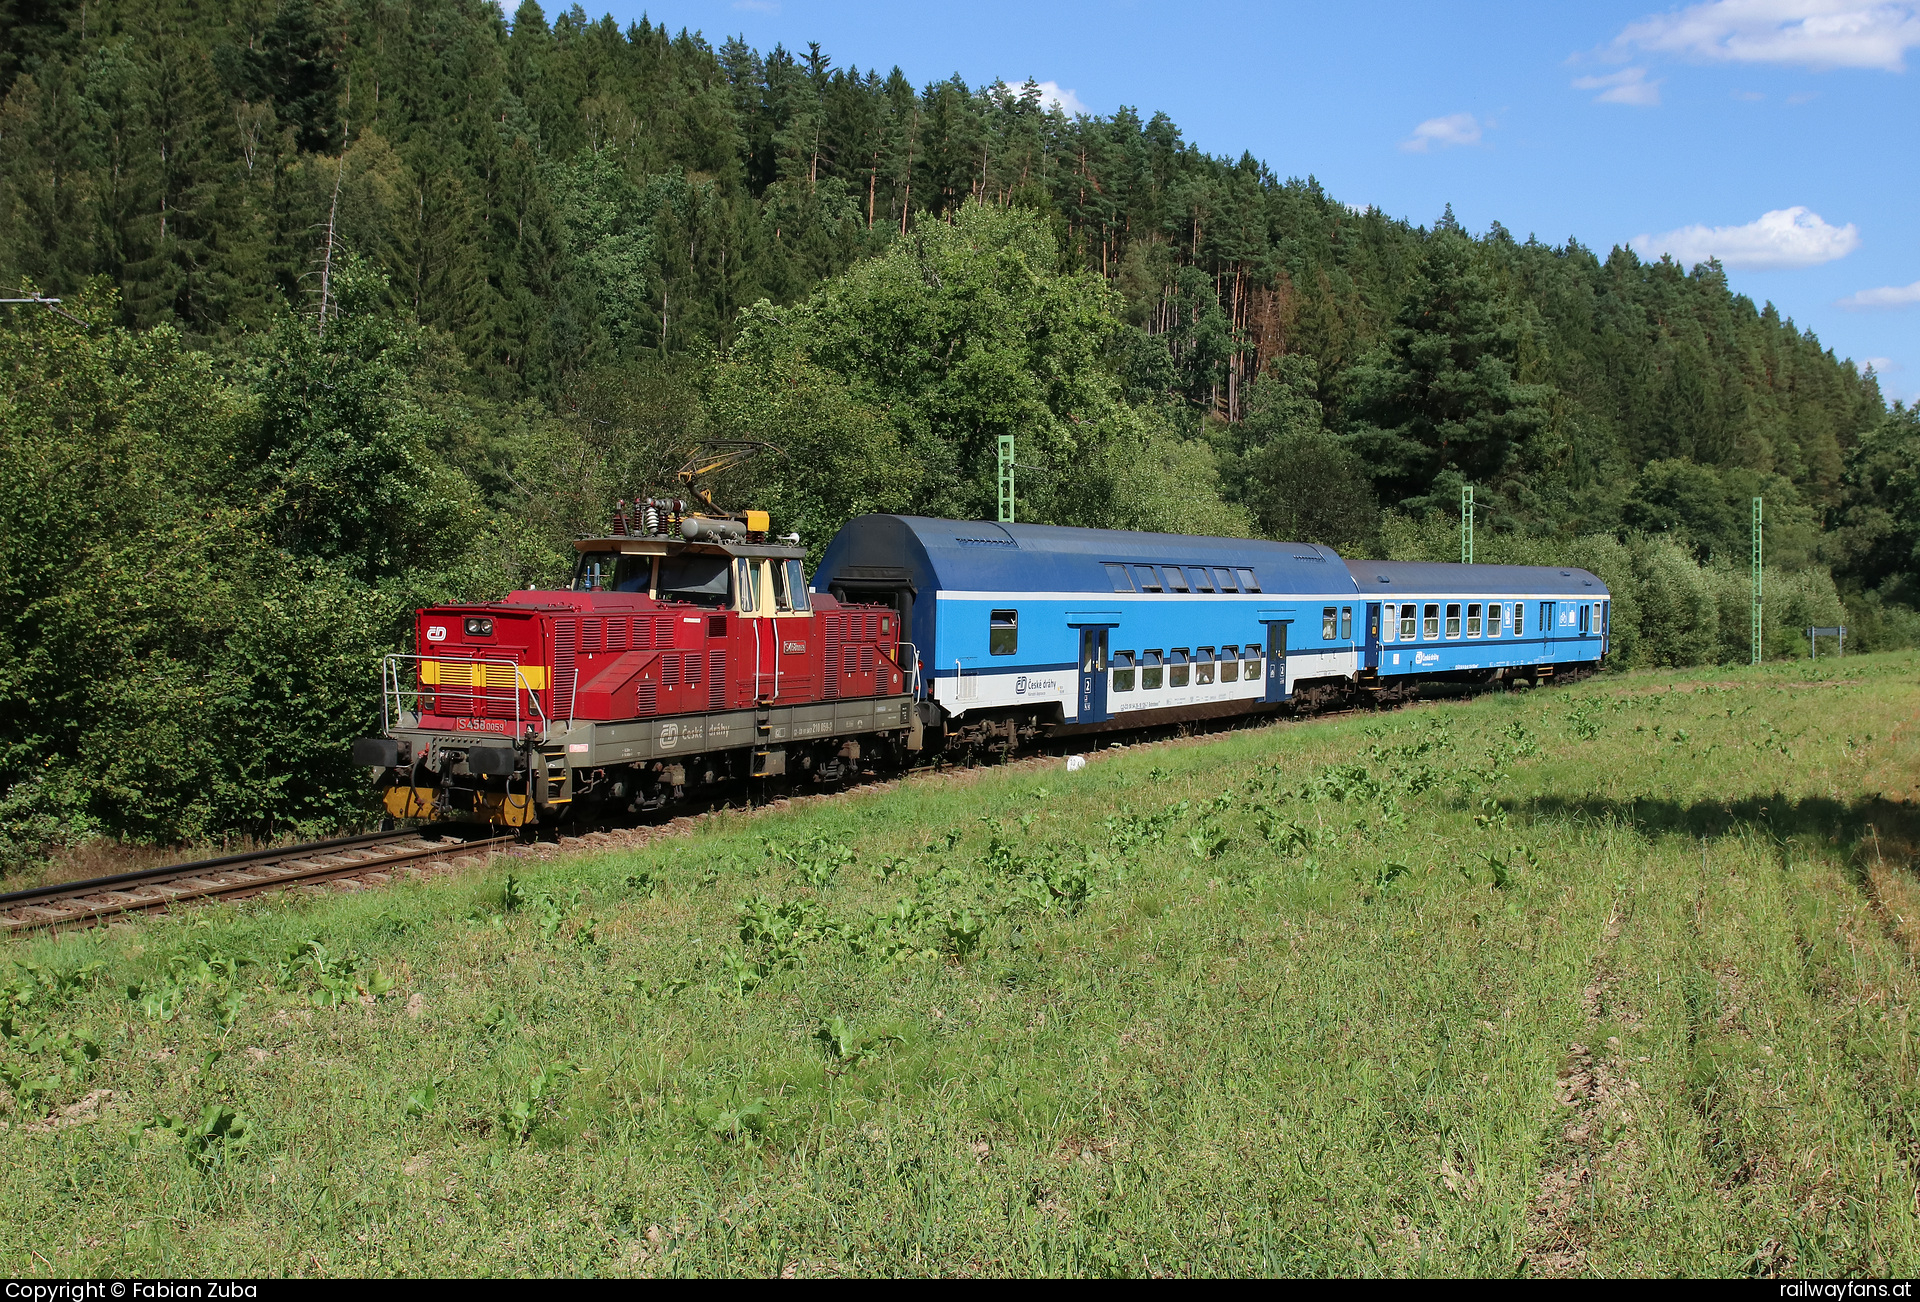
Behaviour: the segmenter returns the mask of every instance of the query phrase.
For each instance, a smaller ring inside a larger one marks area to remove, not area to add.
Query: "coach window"
[[[1512,630],[1515,637],[1522,635],[1524,628],[1523,603],[1516,602],[1512,604]]]
[[[1487,606],[1486,625],[1486,632],[1488,637],[1497,637],[1501,635],[1504,609],[1500,603],[1491,603]]]
[[[993,610],[990,614],[990,654],[996,656],[1014,655],[1017,650],[1017,610]]]
[[[1134,688],[1134,653],[1130,651],[1118,651],[1112,655],[1112,690],[1116,692],[1131,692]]]
[[[1175,648],[1169,653],[1168,666],[1169,687],[1176,688],[1189,686],[1190,676],[1189,652],[1184,648]]]
[[[1335,638],[1336,630],[1337,610],[1333,607],[1323,608],[1322,629],[1323,640],[1331,641]]]
[[[1219,678],[1222,683],[1238,681],[1239,659],[1239,647],[1230,645],[1220,648]]]
[[[1132,569],[1133,578],[1140,591],[1151,593],[1163,591],[1158,576],[1153,566],[1134,565]]]
[[[1383,608],[1382,640],[1390,642],[1397,640],[1398,628],[1397,607],[1393,604],[1387,604]]]
[[[1412,641],[1417,639],[1417,606],[1410,603],[1401,605],[1400,610],[1399,639],[1406,641]]]
[[[1214,648],[1204,646],[1197,649],[1194,658],[1194,680],[1196,686],[1211,685],[1215,677],[1215,657]]]
[[[1592,631],[1596,634],[1600,634],[1603,630],[1603,604],[1597,602],[1592,604]]]
[[[1253,569],[1247,568],[1236,568],[1236,574],[1241,588],[1244,592],[1253,593],[1262,592]]]
[[[1213,593],[1210,571],[1207,567],[1195,566],[1188,566],[1187,572],[1193,591],[1197,593]]]
[[[1482,633],[1482,608],[1479,603],[1468,604],[1467,611],[1467,622],[1466,633],[1468,637],[1480,637]]]
[[[1341,608],[1340,627],[1340,640],[1345,641],[1352,641],[1352,608],[1344,606]]]
[[[1134,590],[1124,565],[1115,563],[1103,563],[1103,567],[1114,591],[1119,592],[1130,592]]]
[[[1253,682],[1261,680],[1263,660],[1260,642],[1243,645],[1243,676],[1246,681]]]
[[[1446,637],[1452,640],[1461,636],[1461,608],[1459,604],[1448,603],[1446,613]]]
[[[1143,691],[1161,689],[1164,680],[1163,655],[1159,649],[1144,651],[1141,657],[1141,687]]]
[[[1189,591],[1187,580],[1180,567],[1172,566],[1162,566],[1167,588],[1174,592],[1185,593]]]
[[[1217,568],[1213,572],[1216,587],[1220,593],[1234,593],[1238,591],[1231,569]]]
[[[1439,604],[1430,603],[1425,605],[1423,623],[1423,638],[1427,640],[1437,640],[1440,634]]]

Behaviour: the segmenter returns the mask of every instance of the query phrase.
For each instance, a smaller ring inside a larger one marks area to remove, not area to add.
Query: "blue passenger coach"
[[[1537,678],[1557,664],[1596,662],[1604,649],[1606,589],[1583,570],[1345,561],[1328,547],[1254,540],[870,515],[851,520],[827,548],[814,583],[844,600],[893,604],[909,634],[923,718],[956,736],[1103,730],[1273,710],[1437,679]]]

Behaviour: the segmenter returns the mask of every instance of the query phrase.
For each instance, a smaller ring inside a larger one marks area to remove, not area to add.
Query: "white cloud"
[[[1657,235],[1639,235],[1629,243],[1642,257],[1653,259],[1667,253],[1685,267],[1717,257],[1727,267],[1762,270],[1810,267],[1844,257],[1858,247],[1859,237],[1855,224],[1837,228],[1803,206],[1766,212],[1757,220],[1741,226],[1709,227],[1697,224]]]
[[[1623,55],[1629,49],[1684,55],[1714,61],[1790,64],[1814,68],[1866,68],[1902,72],[1906,50],[1920,45],[1920,14],[1909,0],[1875,3],[1870,0],[1711,0],[1673,12],[1651,16],[1628,25],[1612,44]]]
[[[1594,102],[1621,104],[1642,107],[1653,107],[1660,103],[1659,81],[1647,81],[1647,69],[1643,67],[1629,67],[1613,74],[1577,78],[1572,84],[1576,90],[1601,90]]]
[[[1906,286],[1881,287],[1860,291],[1838,301],[1837,306],[1851,310],[1888,309],[1920,305],[1920,280]]]
[[[1884,375],[1905,369],[1893,359],[1885,357],[1870,357],[1861,359],[1857,368],[1863,372],[1867,369],[1873,370],[1876,375]]]
[[[1061,88],[1057,82],[1049,80],[1037,83],[1041,96],[1041,104],[1046,108],[1058,107],[1063,113],[1070,117],[1092,114],[1092,110],[1079,98],[1074,90]]]
[[[1408,152],[1428,152],[1433,146],[1448,147],[1476,144],[1481,141],[1484,129],[1492,123],[1481,123],[1473,114],[1463,112],[1422,121],[1414,130],[1412,136],[1400,144],[1401,149]]]

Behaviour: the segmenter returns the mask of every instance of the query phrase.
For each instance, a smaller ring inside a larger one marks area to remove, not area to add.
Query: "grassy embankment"
[[[4,1065],[14,1094],[0,1205],[11,1268],[54,1273],[635,1272],[1911,1273],[1920,1265],[1912,1005],[1920,916],[1915,850],[1917,656],[1640,676],[1108,754],[1077,775],[1049,766],[915,779],[891,791],[705,821],[693,835],[647,848],[365,894],[270,900],[17,947]]]

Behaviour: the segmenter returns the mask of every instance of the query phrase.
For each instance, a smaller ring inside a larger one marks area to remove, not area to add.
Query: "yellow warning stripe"
[[[527,690],[545,690],[548,686],[548,668],[544,666],[518,666],[423,660],[420,664],[420,682],[425,686],[472,687],[506,690],[516,687]]]

